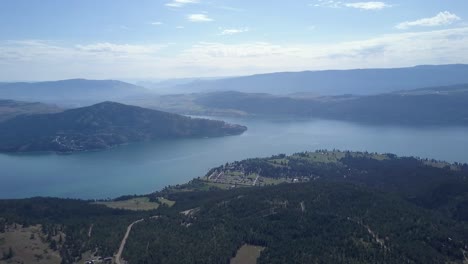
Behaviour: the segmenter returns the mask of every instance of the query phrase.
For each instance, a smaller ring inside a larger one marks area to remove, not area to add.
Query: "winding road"
[[[135,221],[128,226],[127,229],[126,233],[122,241],[121,242],[118,252],[115,256],[115,262],[118,264],[123,264],[126,263],[121,261],[121,256],[126,243],[128,237],[133,226],[134,225],[140,222],[144,221],[144,219],[140,219],[140,220]]]

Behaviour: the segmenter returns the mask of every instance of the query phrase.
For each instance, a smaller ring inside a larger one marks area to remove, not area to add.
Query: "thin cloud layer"
[[[346,3],[341,1],[331,0],[317,0],[315,4],[311,4],[312,6],[317,7],[338,8],[343,8],[343,7],[359,9],[364,10],[380,10],[386,8],[392,7],[393,6],[384,2],[376,1],[360,2],[356,2]]]
[[[200,2],[197,0],[174,0],[174,1],[164,4],[169,7],[178,8],[185,6],[187,4],[195,4]]]
[[[76,48],[81,51],[92,53],[101,53],[119,55],[125,55],[140,54],[144,55],[153,54],[159,52],[163,48],[168,46],[166,45],[134,45],[126,44],[100,43],[95,43],[97,44],[85,45],[76,45]]]
[[[437,14],[436,16],[428,18],[425,18],[413,21],[408,21],[400,23],[395,27],[398,29],[407,29],[413,27],[431,27],[438,26],[449,25],[457,21],[461,20],[461,18],[454,14],[449,12],[450,11],[445,11]]]
[[[191,22],[209,22],[213,21],[213,19],[209,17],[205,14],[191,14],[187,16],[187,20]]]
[[[82,77],[102,79],[117,78],[157,78],[218,76],[252,74],[265,72],[334,69],[381,67],[396,67],[423,64],[444,64],[468,61],[468,27],[462,28],[422,32],[390,34],[358,41],[329,43],[325,44],[278,44],[270,42],[250,42],[235,44],[216,42],[200,42],[171,55],[165,49],[172,49],[173,43],[169,46],[163,43],[155,44],[126,44],[104,43],[79,44],[72,46],[66,46],[46,41],[14,41],[0,42],[0,53],[1,79],[24,79],[24,71],[28,71],[28,78],[35,80]]]
[[[392,6],[383,2],[356,2],[354,3],[348,3],[344,5],[347,7],[348,7],[366,10],[379,10],[390,7]]]
[[[249,28],[233,28],[229,29],[223,29],[220,34],[221,35],[232,35],[248,32],[249,30]]]

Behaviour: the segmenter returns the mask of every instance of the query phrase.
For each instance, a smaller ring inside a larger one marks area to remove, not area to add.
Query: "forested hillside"
[[[263,248],[257,263],[465,263],[468,259],[468,164],[453,164],[432,160],[399,157],[389,154],[330,151],[301,152],[290,156],[281,154],[268,158],[252,159],[230,163],[210,170],[207,175],[183,185],[173,186],[138,199],[133,196],[120,197],[115,204],[122,204],[132,199],[141,203],[146,199],[157,206],[147,211],[112,209],[112,202],[98,203],[76,200],[45,198],[0,201],[0,220],[1,232],[10,232],[12,225],[42,225],[45,238],[51,249],[58,250],[64,263],[82,260],[89,255],[107,257],[115,255],[128,225],[135,222],[123,251],[123,258],[130,263],[229,263],[241,246],[250,245]],[[253,175],[257,176],[253,185],[239,183]],[[232,184],[232,179],[240,182]]]
[[[196,137],[209,137],[242,134],[247,128],[243,126],[228,124],[222,121],[192,118],[179,115],[111,102],[105,102],[91,106],[68,110],[60,113],[23,116],[16,117],[0,124],[0,151],[9,152],[46,151],[67,152],[104,149],[122,144],[139,141],[169,138]]]

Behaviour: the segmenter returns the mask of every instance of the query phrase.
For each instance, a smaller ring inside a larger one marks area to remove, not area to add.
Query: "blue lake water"
[[[335,149],[392,153],[400,155],[432,158],[454,162],[468,162],[468,127],[434,128],[424,127],[375,126],[324,120],[300,120],[290,121],[223,118],[227,121],[248,126],[249,130],[242,135],[218,138],[190,139],[148,142],[131,144],[104,151],[80,153],[67,155],[57,154],[0,154],[0,198],[20,198],[36,196],[46,196],[80,198],[112,198],[126,194],[143,194],[158,190],[168,185],[184,183],[195,177],[202,176],[211,168],[232,161],[255,157],[263,157],[281,153],[289,154],[302,151],[320,149]]]

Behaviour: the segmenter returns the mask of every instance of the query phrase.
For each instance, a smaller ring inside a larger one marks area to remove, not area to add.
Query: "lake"
[[[318,149],[334,149],[391,153],[399,155],[425,157],[455,162],[468,162],[468,127],[433,128],[423,127],[375,126],[324,120],[297,120],[293,121],[223,118],[227,121],[248,126],[249,130],[244,135],[217,138],[171,140],[139,143],[131,144],[104,151],[69,154],[0,154],[0,198],[22,198],[36,196],[48,196],[91,199],[112,198],[127,194],[143,194],[164,188],[165,186],[184,183],[195,177],[204,176],[210,168],[232,161],[256,157],[263,157],[281,153],[290,154],[302,151],[312,151]]]

